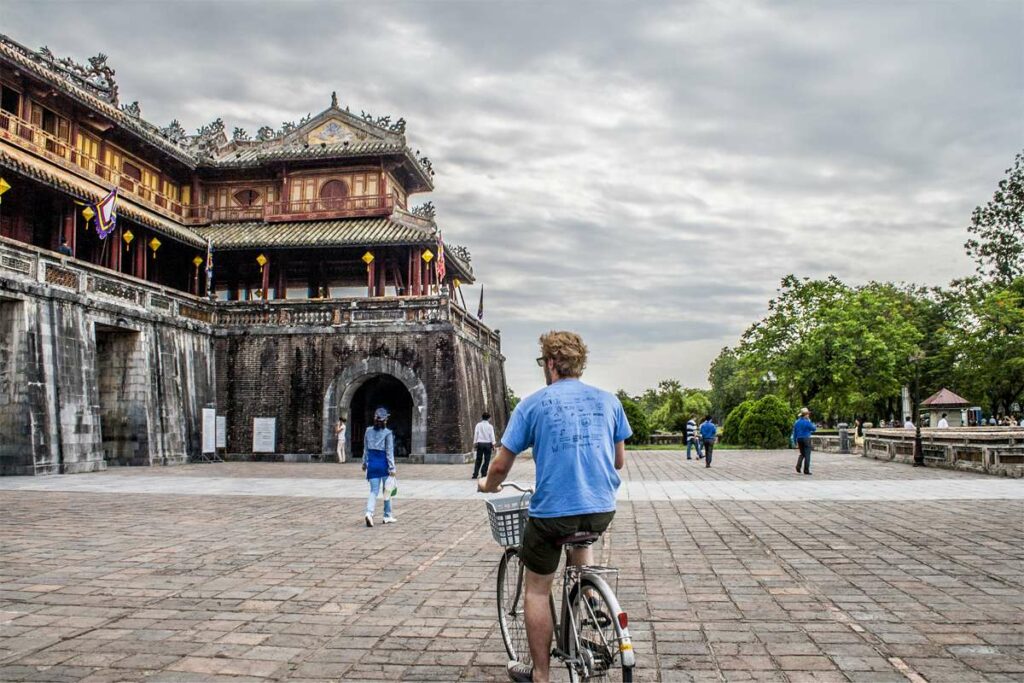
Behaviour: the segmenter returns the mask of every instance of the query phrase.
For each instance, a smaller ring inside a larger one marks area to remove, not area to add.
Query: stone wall
[[[339,414],[351,418],[352,402],[360,386],[374,377],[385,375],[401,381],[413,402],[410,458],[415,461],[434,462],[465,461],[472,450],[472,429],[484,409],[493,413],[496,429],[503,429],[506,419],[503,359],[494,339],[468,334],[445,298],[369,300],[321,304],[279,302],[228,307],[216,332],[218,403],[228,421],[228,458],[252,458],[253,417],[276,417],[276,452],[272,457],[335,459],[334,424]],[[352,454],[353,429],[349,429],[347,453]],[[305,324],[279,324],[301,318]]]
[[[489,411],[499,434],[506,424],[505,381],[499,336],[443,297],[213,303],[0,237],[0,429],[0,474],[87,472],[113,465],[174,464],[201,455],[202,409],[213,406],[227,421],[227,456],[239,458],[334,459],[336,443],[332,426],[338,416],[367,411],[369,387],[377,385],[399,393],[403,441],[403,452],[416,462],[463,462],[472,456],[472,431],[482,412]],[[270,454],[253,454],[254,417],[276,417],[276,439]],[[350,429],[347,451],[352,454],[355,436]]]
[[[204,304],[169,290],[3,239],[0,243],[0,422],[5,438],[0,441],[0,474],[72,473],[99,470],[109,465],[182,463],[199,449],[201,407],[214,404],[212,339],[210,323],[181,315],[186,305],[195,308]]]
[[[1024,477],[1024,428],[994,427],[975,427],[958,429],[922,429],[922,453],[926,466],[931,466],[1015,477]],[[873,429],[865,431],[863,455],[870,458],[912,464],[914,460],[915,429]]]

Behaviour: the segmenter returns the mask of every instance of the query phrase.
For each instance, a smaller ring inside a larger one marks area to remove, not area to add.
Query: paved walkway
[[[504,654],[494,619],[493,588],[497,552],[466,466],[403,466],[397,525],[368,529],[360,523],[364,484],[357,465],[227,463],[169,468],[133,468],[86,475],[0,480],[0,681],[74,681],[457,680],[502,680]],[[813,477],[794,474],[791,452],[722,451],[711,470],[671,452],[630,453],[618,516],[598,552],[604,561],[622,568],[619,596],[629,609],[642,680],[908,681],[1019,681],[1024,675],[1024,482],[816,453]],[[529,461],[516,464],[515,479],[533,479]]]

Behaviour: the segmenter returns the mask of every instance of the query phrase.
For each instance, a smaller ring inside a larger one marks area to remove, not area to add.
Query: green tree
[[[627,443],[634,444],[643,444],[648,442],[650,438],[650,428],[648,422],[647,417],[639,403],[629,398],[623,400],[620,398],[625,414],[634,434],[627,441]]]
[[[753,404],[745,414],[739,428],[739,442],[746,446],[767,449],[784,447],[788,442],[794,418],[794,410],[784,401],[775,395],[767,395]]]
[[[896,397],[912,372],[908,360],[920,347],[925,335],[919,327],[922,319],[919,290],[886,283],[872,283],[856,288],[848,287],[834,277],[823,280],[798,279],[788,275],[783,279],[779,297],[770,302],[768,315],[747,330],[738,349],[739,363],[749,377],[760,377],[760,387],[752,395],[780,394],[789,402],[811,407],[820,415],[845,418],[870,411],[878,402]]]
[[[749,374],[743,371],[739,356],[735,350],[724,346],[711,365],[708,374],[708,379],[711,389],[709,393],[710,403],[710,412],[720,418],[724,418],[738,405],[746,399],[750,389]]]
[[[947,369],[959,392],[988,407],[991,412],[1008,412],[1013,403],[1024,401],[1024,277],[1020,277],[1004,286],[996,282],[983,283],[973,279],[956,282],[947,295],[945,304],[952,313],[948,328],[950,365]]]
[[[514,392],[511,387],[506,386],[506,402],[509,414],[513,411],[519,403],[521,399]]]
[[[740,444],[740,428],[743,421],[747,414],[756,402],[753,400],[747,400],[742,402],[731,411],[724,422],[721,437],[724,443],[736,445]]]
[[[991,201],[974,209],[968,230],[973,236],[965,244],[966,252],[977,261],[979,274],[1005,285],[1024,275],[1024,152],[1016,154],[1013,166],[1006,170],[1006,177],[998,183],[997,189]]]

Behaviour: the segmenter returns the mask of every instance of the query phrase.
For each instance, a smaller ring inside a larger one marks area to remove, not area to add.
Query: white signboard
[[[215,443],[216,429],[216,413],[214,408],[202,408],[202,451],[204,454],[209,453],[215,453],[216,449]]]
[[[253,442],[252,451],[255,453],[271,453],[275,452],[276,436],[276,418],[253,418]]]
[[[216,416],[216,447],[225,449],[227,448],[226,427],[226,416]]]

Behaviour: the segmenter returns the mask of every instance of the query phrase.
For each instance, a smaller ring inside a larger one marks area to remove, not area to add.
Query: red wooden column
[[[63,216],[63,219],[61,235],[71,250],[73,256],[75,253],[75,229],[76,213],[73,207]]]
[[[377,270],[377,285],[376,296],[381,297],[385,295],[386,291],[386,280],[387,262],[383,262]]]
[[[422,249],[414,249],[412,252],[412,267],[413,273],[411,279],[413,290],[413,296],[422,296]]]
[[[134,246],[134,252],[132,274],[134,277],[146,280],[146,242],[140,231],[140,233],[133,242]]]
[[[286,265],[283,257],[278,256],[279,263],[277,273],[274,299],[285,299],[287,294],[287,280]]]
[[[376,259],[367,265],[367,297],[374,297],[374,287],[376,272]]]

